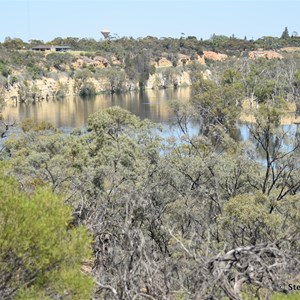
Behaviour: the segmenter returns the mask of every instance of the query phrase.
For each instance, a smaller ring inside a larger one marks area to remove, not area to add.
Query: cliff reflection
[[[191,95],[191,88],[182,88],[175,90],[171,89],[163,90],[148,90],[144,92],[133,92],[116,95],[97,95],[96,97],[88,99],[83,99],[79,97],[70,97],[60,100],[56,99],[48,101],[44,101],[35,103],[18,103],[17,105],[12,101],[7,103],[3,110],[3,114],[4,118],[7,122],[20,121],[26,118],[31,118],[40,121],[42,120],[50,122],[58,128],[67,127],[82,127],[86,126],[89,115],[97,111],[113,106],[119,106],[128,110],[142,119],[147,118],[155,122],[169,122],[172,116],[169,106],[170,101],[175,100],[179,100],[184,102],[189,100]]]

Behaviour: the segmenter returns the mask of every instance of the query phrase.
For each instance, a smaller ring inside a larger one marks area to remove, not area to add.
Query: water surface
[[[7,123],[12,123],[15,121],[21,121],[26,118],[31,118],[37,121],[47,121],[51,123],[56,127],[66,132],[70,132],[73,128],[86,128],[88,117],[95,112],[113,106],[119,106],[129,111],[142,119],[148,119],[154,122],[163,124],[165,130],[160,134],[164,137],[168,137],[172,135],[178,136],[182,135],[179,129],[170,125],[174,122],[172,112],[170,108],[170,103],[175,100],[186,102],[190,100],[191,96],[191,88],[186,88],[154,90],[147,90],[143,92],[131,92],[119,94],[104,94],[98,95],[93,98],[85,99],[75,96],[62,99],[53,99],[48,101],[44,100],[40,102],[16,103],[10,100],[4,108],[3,113],[4,118]],[[236,138],[239,140],[251,140],[247,123],[240,123],[238,127],[239,131]],[[283,126],[284,132],[289,132],[293,138],[298,130],[298,125],[292,124]],[[191,122],[189,128],[189,134],[194,135],[199,134],[199,124],[196,122]],[[292,140],[286,142],[285,148],[289,150],[292,146]]]
[[[169,105],[172,100],[178,100],[185,102],[189,100],[191,96],[191,88],[157,90],[149,90],[142,92],[131,92],[120,94],[104,94],[98,95],[93,98],[85,99],[76,96],[63,99],[44,100],[36,103],[15,103],[12,101],[8,102],[3,111],[3,115],[6,122],[20,121],[26,118],[31,118],[38,121],[48,121],[58,128],[81,128],[86,126],[88,118],[91,114],[100,110],[113,106],[119,106],[131,112],[142,119],[146,118],[154,122],[165,123],[169,123],[172,118],[172,114]]]

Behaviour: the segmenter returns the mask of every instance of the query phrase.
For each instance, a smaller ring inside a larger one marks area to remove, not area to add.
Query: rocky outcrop
[[[286,48],[281,48],[280,50],[285,52],[292,53],[296,52],[300,52],[300,47],[284,47]]]
[[[263,58],[272,59],[282,59],[283,57],[282,55],[274,51],[267,51],[259,50],[257,51],[253,51],[249,52],[248,56],[250,60],[251,59]]]
[[[101,56],[95,56],[93,59],[93,65],[96,67],[101,68],[105,68],[109,66],[109,61],[105,58]]]
[[[147,89],[155,89],[172,87],[176,86],[177,87],[183,86],[187,86],[191,85],[191,80],[189,74],[189,73],[184,71],[180,74],[171,74],[160,72],[162,73],[156,73],[150,76],[145,87]]]
[[[221,61],[225,60],[228,56],[225,54],[218,53],[211,51],[205,51],[203,52],[204,60],[206,60]]]
[[[77,56],[75,59],[75,60],[71,65],[72,68],[75,69],[80,69],[80,68],[92,66],[98,68],[105,68],[109,66],[110,65],[108,60],[105,58],[101,56],[96,56],[93,58]]]
[[[160,59],[154,64],[156,68],[171,67],[172,67],[172,63],[171,61],[164,57],[163,57]]]
[[[22,80],[22,72],[18,71],[18,75],[15,70],[13,76],[21,77],[21,80],[16,81],[4,90],[4,96],[6,100],[13,98],[16,101],[39,101],[55,97],[62,97],[77,94],[88,88],[95,93],[109,91],[113,92],[135,90],[139,89],[139,84],[137,81],[133,82],[128,79],[122,67],[122,61],[116,56],[111,56],[109,60],[102,56],[98,55],[95,56],[91,55],[85,56],[74,53],[72,61],[69,65],[63,65],[63,70],[52,67],[49,70],[49,77],[33,80]],[[185,86],[190,86],[192,82],[190,75],[188,66],[193,63],[197,62],[201,64],[205,64],[205,60],[223,60],[227,58],[227,55],[218,53],[211,51],[204,51],[203,56],[195,55],[191,58],[190,55],[179,53],[175,55],[171,56],[167,53],[163,53],[161,58],[152,62],[157,68],[155,74],[151,75],[145,85],[145,89],[154,89]],[[74,70],[85,70],[90,69],[90,75],[82,74],[74,74]],[[97,69],[107,69],[106,72],[99,72],[94,76],[93,72]],[[209,70],[203,73],[205,77],[210,77]],[[173,68],[174,63],[180,68]],[[112,69],[116,65],[121,67]],[[120,76],[116,76],[120,70]],[[111,69],[116,72],[110,72]]]
[[[196,60],[191,59],[191,56],[179,53],[177,59],[177,66],[182,66],[190,64],[196,61],[201,64],[205,64],[205,60],[221,61],[225,60],[228,56],[225,54],[218,53],[211,51],[204,51],[202,56],[198,55],[197,56]],[[171,67],[173,66],[172,61],[171,61],[165,57],[162,57],[162,58],[155,62],[153,62],[153,65],[157,68],[162,68]]]
[[[4,95],[6,100],[12,99],[16,101],[37,101],[46,100],[58,96],[68,96],[78,94],[78,86],[81,84],[75,79],[64,76],[58,76],[57,80],[50,78],[45,78],[23,83],[16,83],[8,88],[10,90],[6,90]],[[174,87],[187,86],[192,84],[189,73],[184,71],[177,74],[173,72],[174,68],[170,68],[163,72],[158,72],[150,76],[145,86],[146,89],[154,89]],[[113,87],[109,79],[104,77],[99,79],[89,78],[84,82],[92,84],[95,88],[96,92],[112,91],[115,88],[120,88],[125,91],[127,90],[138,89],[138,83],[129,82],[129,81],[122,82],[122,87]]]
[[[197,62],[201,64],[205,64],[205,58],[203,54],[202,56],[198,56],[197,61]]]

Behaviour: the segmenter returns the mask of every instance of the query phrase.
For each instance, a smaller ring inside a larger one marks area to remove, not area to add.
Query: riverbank
[[[76,78],[72,78],[62,73],[58,73],[52,78],[47,77],[30,81],[25,80],[22,82],[9,85],[8,89],[4,90],[4,101],[12,100],[15,102],[34,102],[52,99],[56,97],[61,98],[79,95],[81,90],[85,87],[92,87],[94,95],[95,94],[136,91],[140,89],[138,82],[123,81],[121,86],[118,84],[114,84],[109,78],[105,77],[80,79]],[[150,75],[143,89],[148,90],[158,90],[160,89],[185,87],[193,85],[189,72],[181,70],[175,74],[168,74],[167,68],[161,72],[158,72],[154,74]],[[204,72],[204,76],[209,76],[209,72],[208,70]]]

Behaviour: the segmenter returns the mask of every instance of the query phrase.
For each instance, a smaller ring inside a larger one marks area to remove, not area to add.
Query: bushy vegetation
[[[74,220],[66,225],[77,230],[77,226],[87,226],[93,235],[93,274],[97,287],[93,299],[129,299],[140,298],[169,299],[205,299],[209,297],[219,299],[248,299],[289,292],[288,283],[297,284],[300,270],[299,260],[299,199],[300,179],[298,170],[300,142],[297,135],[290,135],[279,126],[280,106],[270,101],[261,104],[256,116],[256,123],[249,126],[252,142],[241,142],[230,137],[235,122],[227,122],[238,115],[239,111],[228,111],[221,118],[217,111],[212,110],[205,124],[209,128],[200,135],[190,135],[188,123],[191,119],[203,121],[202,106],[208,110],[214,108],[214,103],[203,102],[200,89],[206,88],[205,93],[223,94],[217,89],[239,88],[225,73],[220,88],[209,82],[205,85],[200,77],[194,102],[186,104],[174,103],[173,108],[182,134],[180,143],[174,138],[164,142],[156,132],[155,126],[148,121],[143,121],[117,106],[94,114],[89,119],[88,132],[75,131],[68,136],[47,126],[28,122],[22,126],[25,130],[21,135],[12,137],[6,142],[3,157],[8,157],[11,175],[16,176],[24,191],[34,191],[33,199],[45,199],[43,203],[52,203],[40,192],[46,185],[56,194],[63,195],[65,202],[73,207]],[[289,137],[293,150],[287,150],[284,143]],[[51,218],[50,223],[57,227],[59,222]],[[42,217],[47,219],[51,209]]]
[[[7,169],[7,165],[1,163],[0,192],[0,204],[2,208],[0,214],[0,299],[51,299],[55,298],[74,299],[82,300],[91,297],[93,289],[93,278],[81,272],[82,265],[91,258],[91,240],[84,227],[72,227],[71,209],[63,203],[62,199],[45,188],[39,188],[29,195],[19,190],[18,183],[11,178],[3,175]],[[36,183],[40,180],[36,178]]]
[[[118,107],[112,107],[89,116],[87,129],[64,134],[46,122],[24,120],[19,133],[11,136],[1,143],[0,202],[0,298],[7,299],[182,299],[283,299],[287,293],[291,299],[299,297],[288,285],[299,285],[300,205],[300,146],[299,133],[286,131],[280,124],[280,118],[287,104],[294,101],[299,106],[300,91],[299,60],[295,58],[279,60],[231,58],[223,62],[209,63],[210,75],[205,77],[203,68],[195,62],[197,56],[210,47],[216,51],[222,47],[230,51],[263,42],[214,36],[208,41],[199,41],[193,37],[177,39],[158,39],[151,37],[138,40],[131,39],[97,42],[86,39],[57,39],[52,43],[70,45],[90,50],[88,56],[103,55],[112,64],[112,55],[117,56],[121,64],[102,69],[87,65],[72,69],[73,57],[69,54],[32,54],[26,51],[0,51],[1,69],[20,68],[24,60],[27,74],[31,79],[47,75],[53,68],[74,78],[76,92],[87,96],[95,93],[92,79],[107,78],[108,88],[113,92],[122,91],[125,79],[143,86],[153,71],[151,60],[159,62],[163,50],[173,63],[173,67],[159,69],[165,86],[176,85],[176,75],[184,70],[190,70],[193,84],[193,97],[189,103],[172,102],[171,106],[178,130],[176,135],[164,140],[157,126]],[[245,98],[255,110],[255,122],[248,125],[249,141],[241,141],[238,135],[237,125]],[[39,90],[30,86],[26,80],[20,80],[20,98],[39,94]],[[193,55],[193,63],[174,66],[178,53]],[[299,39],[285,35],[279,39],[280,45],[289,45]],[[1,137],[6,137],[11,125],[1,121]],[[190,122],[198,123],[200,129],[197,135],[190,133]],[[67,93],[65,83],[58,82],[57,89],[62,97]],[[10,45],[23,49],[20,41],[9,40],[3,47]]]
[[[257,40],[240,39],[233,36],[229,37],[222,35],[212,35],[210,39],[204,40],[191,36],[176,38],[165,37],[160,39],[152,36],[136,39],[125,37],[106,40],[82,39],[70,37],[66,38],[57,38],[46,43],[52,45],[69,45],[73,51],[69,53],[49,53],[30,51],[33,46],[46,44],[42,41],[31,40],[28,44],[17,38],[15,39],[7,38],[0,46],[0,85],[9,90],[9,85],[22,84],[24,80],[33,81],[44,78],[53,78],[58,81],[61,76],[73,79],[76,74],[76,70],[89,71],[88,78],[94,80],[99,80],[99,75],[105,81],[111,83],[107,85],[107,91],[116,92],[139,88],[143,89],[150,75],[156,72],[161,73],[160,69],[155,70],[154,63],[158,64],[161,58],[168,59],[172,64],[172,68],[162,75],[169,86],[178,86],[174,74],[180,73],[179,69],[183,66],[193,79],[195,74],[192,70],[199,68],[198,57],[203,55],[203,51],[208,50],[224,53],[230,56],[246,57],[249,51],[258,49],[269,50],[275,50],[289,46],[300,47],[300,37],[293,35],[286,34],[286,28],[281,37],[263,37]],[[90,84],[85,88],[77,89],[77,94],[88,95],[98,91],[93,91]],[[51,96],[64,94],[55,89]],[[211,67],[215,62],[207,60],[207,66]],[[101,68],[95,59],[102,61]],[[164,81],[157,87],[165,87]],[[285,57],[292,56],[285,52]],[[109,68],[106,73],[103,68]],[[292,58],[298,57],[295,53]],[[29,92],[28,97],[32,98]]]

